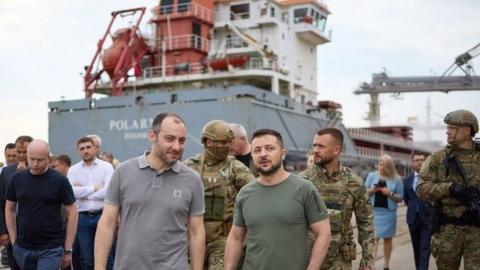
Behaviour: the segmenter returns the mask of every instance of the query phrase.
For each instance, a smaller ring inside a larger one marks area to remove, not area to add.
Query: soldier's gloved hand
[[[468,187],[466,187],[463,185],[452,183],[449,188],[450,195],[454,197],[460,201],[463,205],[468,206],[470,205],[472,198],[472,188]]]

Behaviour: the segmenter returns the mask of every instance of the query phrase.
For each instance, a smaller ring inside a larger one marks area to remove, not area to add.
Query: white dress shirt
[[[107,189],[114,171],[113,166],[109,163],[97,158],[88,166],[83,160],[70,167],[67,176],[72,186],[76,200],[76,204],[79,212],[86,211],[94,211],[103,209],[103,203]],[[102,188],[96,191],[94,186],[98,184],[103,184]]]

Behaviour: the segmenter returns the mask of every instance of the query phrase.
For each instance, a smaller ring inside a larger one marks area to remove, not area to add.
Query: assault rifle
[[[467,209],[466,215],[470,217],[475,225],[476,226],[480,226],[480,189],[477,187],[470,187],[468,183],[467,178],[463,166],[459,162],[456,156],[448,156],[445,160],[445,165],[449,167],[446,168],[452,167],[459,174],[465,188],[468,188],[468,198],[466,198],[468,201],[468,205],[464,205],[468,208]]]

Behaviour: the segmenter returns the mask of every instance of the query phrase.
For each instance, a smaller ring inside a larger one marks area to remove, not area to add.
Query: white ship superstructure
[[[113,12],[111,21],[100,42],[94,57],[86,69],[84,78],[86,98],[81,100],[50,102],[49,126],[49,136],[54,143],[51,148],[58,153],[74,153],[75,149],[65,148],[81,134],[96,133],[105,138],[105,149],[114,149],[118,158],[123,159],[136,155],[145,149],[148,127],[154,115],[166,111],[175,112],[183,117],[189,130],[185,155],[190,156],[201,151],[202,145],[199,135],[204,124],[214,118],[242,124],[250,134],[259,128],[271,128],[279,131],[284,137],[285,148],[289,151],[287,162],[295,168],[304,163],[305,154],[311,147],[312,134],[322,127],[336,127],[342,130],[345,136],[344,157],[354,160],[357,156],[356,148],[341,121],[340,104],[329,101],[317,102],[317,46],[330,41],[330,37],[325,32],[328,10],[324,4],[315,0],[257,0],[253,1],[237,0],[162,0],[152,11],[153,15],[149,21],[154,36],[148,36],[140,31],[140,22],[147,8],[137,8]],[[131,15],[133,24],[126,28],[114,27],[117,17]],[[108,96],[97,98],[96,93]]]
[[[127,75],[125,71],[133,68],[135,62],[123,68],[123,80],[95,84],[92,90],[92,84],[86,86],[86,90],[90,95],[95,92],[114,95],[124,95],[123,89],[148,89],[152,87],[170,90],[190,86],[198,88],[204,88],[247,83],[292,99],[303,104],[307,103],[316,104],[317,92],[317,53],[317,46],[330,41],[330,35],[325,32],[327,17],[330,13],[325,4],[316,0],[258,0],[254,1],[234,0],[205,1],[201,0],[169,0],[160,2],[159,6],[153,9],[153,17],[150,22],[154,29],[155,37],[144,37],[150,48],[142,53],[138,53],[136,79],[132,80],[132,75]],[[108,74],[116,74],[112,69]],[[117,71],[122,72],[121,65]],[[132,53],[133,49],[126,53]]]
[[[275,93],[289,96],[302,103],[316,100],[316,82],[317,78],[316,59],[316,46],[330,41],[330,37],[325,34],[326,21],[329,12],[325,5],[317,1],[311,0],[289,0],[283,1],[261,0],[257,1],[231,0],[229,1],[217,1],[215,5],[215,15],[214,32],[211,51],[208,57],[213,58],[247,55],[251,56],[249,66],[251,74],[260,75],[271,81],[271,90]]]

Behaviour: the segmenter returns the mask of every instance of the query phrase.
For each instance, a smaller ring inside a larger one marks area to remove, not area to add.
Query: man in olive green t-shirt
[[[276,131],[268,129],[262,129],[255,132],[252,139],[252,156],[254,164],[259,173],[259,178],[243,187],[236,198],[233,225],[227,240],[225,251],[225,269],[230,270],[236,269],[242,251],[244,240],[246,244],[246,255],[241,269],[247,270],[252,269],[312,269],[319,270],[327,251],[330,240],[330,227],[326,207],[318,192],[310,182],[303,179],[284,170],[282,162],[286,155],[281,135]],[[316,238],[310,257],[308,250],[308,232],[309,228],[314,234]]]

